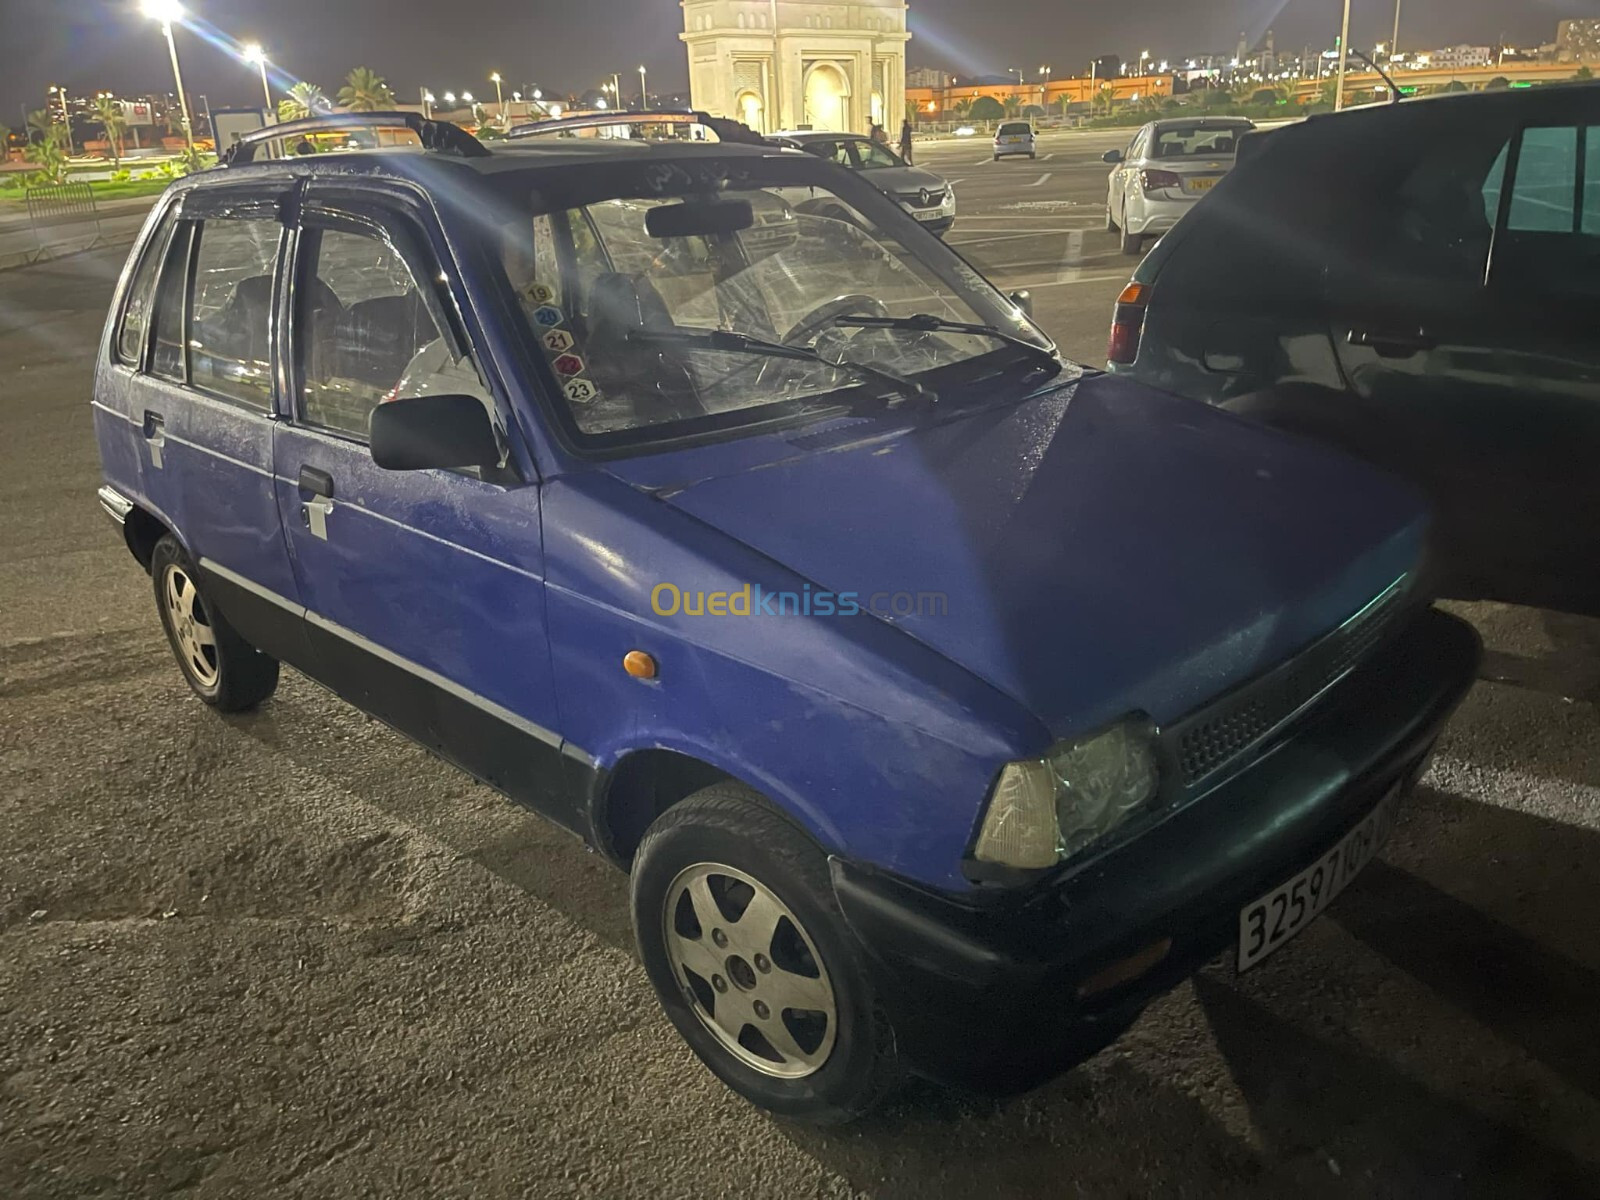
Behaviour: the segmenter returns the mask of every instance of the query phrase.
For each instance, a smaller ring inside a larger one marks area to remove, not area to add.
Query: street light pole
[[[1340,52],[1335,111],[1340,111],[1344,106],[1345,89],[1348,65],[1348,44],[1351,10],[1351,0],[1344,0],[1342,30],[1340,40]]]
[[[647,78],[646,68],[642,63],[638,69],[641,82],[641,112],[649,109],[648,101]]]
[[[195,151],[192,121],[186,96],[171,23],[182,18],[184,8],[175,0],[143,0],[143,14],[160,22],[167,44],[179,100],[186,145],[189,157],[193,158]]]
[[[497,99],[497,115],[503,128],[509,128],[505,112],[503,97],[502,77],[500,73],[496,71],[491,74],[490,79],[496,85]]]
[[[1389,58],[1392,62],[1398,51],[1398,41],[1400,28],[1401,8],[1401,0],[1396,0],[1393,35],[1389,49]]]

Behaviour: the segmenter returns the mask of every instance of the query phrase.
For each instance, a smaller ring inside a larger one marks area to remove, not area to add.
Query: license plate
[[[1283,884],[1242,909],[1239,916],[1238,971],[1243,972],[1259,964],[1312,922],[1376,856],[1392,832],[1402,797],[1402,785],[1396,784],[1374,811],[1322,858]]]
[[[1218,181],[1215,179],[1190,179],[1188,182],[1188,190],[1199,192],[1207,191],[1213,188]]]

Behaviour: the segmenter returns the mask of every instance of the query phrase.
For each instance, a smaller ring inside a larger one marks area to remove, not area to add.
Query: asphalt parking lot
[[[1600,621],[1495,605],[1458,606],[1487,638],[1484,678],[1457,717],[1385,855],[1298,941],[1244,977],[1220,962],[1154,1006],[1120,1043],[1041,1091],[1003,1106],[914,1085],[890,1111],[850,1130],[822,1132],[766,1118],[732,1097],[688,1054],[658,1009],[631,947],[624,880],[574,843],[292,674],[260,713],[221,720],[188,696],[159,631],[149,586],[94,503],[99,475],[88,405],[92,353],[121,251],[97,251],[0,276],[0,924],[0,1196],[322,1195],[701,1197],[1578,1196],[1600,1192]],[[985,141],[924,146],[918,160],[957,180],[962,214],[950,240],[1005,287],[1034,290],[1040,319],[1072,357],[1101,357],[1110,304],[1130,269],[1103,228],[1103,151],[1122,137],[1047,138],[1038,161],[989,162]]]

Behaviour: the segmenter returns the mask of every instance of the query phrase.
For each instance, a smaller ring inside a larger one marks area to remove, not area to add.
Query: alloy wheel
[[[700,1022],[742,1064],[763,1074],[792,1080],[812,1075],[826,1064],[837,1040],[838,1004],[829,975],[814,942],[794,912],[769,889],[747,873],[721,864],[701,863],[682,870],[667,889],[663,915],[663,939],[675,980]]]
[[[201,688],[212,689],[218,684],[220,673],[216,636],[193,579],[178,565],[169,565],[166,571],[163,591],[170,630],[181,661]]]

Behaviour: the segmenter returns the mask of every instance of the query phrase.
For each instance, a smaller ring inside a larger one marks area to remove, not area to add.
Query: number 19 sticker
[[[586,404],[592,402],[598,395],[598,390],[593,383],[582,377],[569,380],[565,385],[564,392],[569,401],[576,404]]]

